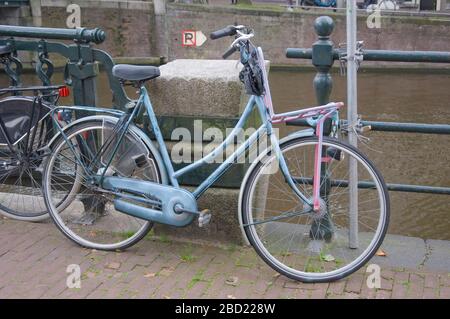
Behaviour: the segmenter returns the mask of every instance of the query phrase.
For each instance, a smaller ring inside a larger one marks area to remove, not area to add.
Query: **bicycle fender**
[[[135,124],[130,124],[129,129],[141,139],[148,148],[149,150],[154,156],[157,163],[163,163],[159,150],[148,136],[139,128]],[[92,115],[94,116],[89,116],[78,119],[70,123],[66,126],[61,129],[65,132],[71,128],[75,125],[85,122],[93,120],[102,120],[107,121],[115,125],[119,119],[119,118],[112,116],[96,115]],[[165,166],[160,167],[161,177],[161,184],[169,184],[169,180],[167,174]],[[61,134],[62,133],[58,131],[51,139],[47,146],[51,148],[52,145]]]

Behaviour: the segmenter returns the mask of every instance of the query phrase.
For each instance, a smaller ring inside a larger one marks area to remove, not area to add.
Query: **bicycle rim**
[[[242,213],[245,232],[250,242],[258,253],[272,268],[293,279],[309,282],[317,282],[337,280],[357,270],[375,253],[381,243],[387,229],[389,213],[389,199],[383,179],[367,158],[351,146],[325,137],[324,144],[331,152],[324,155],[325,159],[337,149],[344,156],[342,160],[331,159],[327,167],[326,173],[329,178],[321,180],[322,192],[322,209],[318,212],[307,212],[309,207],[300,200],[285,182],[274,156],[270,154],[256,165],[249,178],[244,190]],[[291,174],[296,181],[299,189],[308,197],[312,198],[312,180],[314,168],[314,148],[317,143],[317,138],[301,138],[285,142],[281,147]],[[350,157],[358,162],[358,181],[366,185],[373,184],[372,188],[357,187],[358,211],[356,226],[350,227],[350,223],[356,219],[349,216],[349,192],[345,181],[348,181],[348,165]],[[359,239],[355,249],[355,243],[350,243],[349,239],[350,233]],[[329,186],[326,193],[324,185]],[[273,219],[282,216],[286,218]]]
[[[78,161],[83,161],[85,165],[90,166],[89,171],[100,174],[112,153],[117,141],[117,136],[114,125],[108,122],[97,121],[93,123],[85,123],[74,128],[67,134],[67,142],[62,139],[55,145],[53,153],[46,167],[44,185],[45,198],[50,215],[60,230],[73,241],[85,247],[107,250],[125,249],[140,240],[152,227],[152,223],[117,211],[114,206],[115,195],[93,187],[89,183],[89,174]],[[159,168],[145,144],[138,136],[128,130],[105,175],[136,178],[160,182],[160,175]],[[72,173],[74,163],[78,163],[78,169],[75,175],[66,173],[61,176],[61,170]],[[59,196],[67,196],[67,200],[58,207],[54,204],[59,201]],[[69,146],[68,140],[73,147],[73,151]],[[80,187],[73,187],[76,183]]]

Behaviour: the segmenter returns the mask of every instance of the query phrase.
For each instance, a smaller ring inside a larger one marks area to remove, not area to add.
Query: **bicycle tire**
[[[68,238],[79,245],[83,247],[94,249],[110,251],[119,250],[123,250],[135,244],[143,238],[153,228],[153,223],[149,221],[145,221],[135,233],[119,242],[107,244],[93,241],[93,239],[87,239],[66,225],[60,213],[68,207],[56,207],[52,202],[52,198],[51,181],[52,171],[56,158],[65,142],[64,138],[61,135],[54,144],[52,155],[48,160],[45,168],[43,181],[44,197],[50,216],[59,230]],[[118,122],[113,123],[99,119],[85,121],[77,124],[67,130],[65,134],[69,139],[90,129],[111,125],[111,127]],[[139,146],[145,147],[151,157],[155,158],[147,144],[141,139],[140,139],[128,128],[125,136],[129,134],[135,138],[135,141],[143,144]],[[162,175],[159,163],[155,159],[154,163],[157,176],[157,183],[162,181]],[[72,202],[77,194],[71,194]],[[115,121],[119,120],[116,118],[111,118]],[[122,213],[125,216],[129,216]]]
[[[287,266],[272,256],[268,249],[264,246],[270,244],[266,241],[264,245],[264,239],[259,237],[255,225],[243,226],[245,234],[249,242],[253,247],[261,258],[273,269],[289,278],[304,282],[328,282],[341,279],[356,271],[360,268],[374,255],[384,239],[388,227],[390,211],[389,197],[385,183],[379,171],[367,157],[358,150],[348,144],[330,138],[324,137],[323,141],[325,145],[347,150],[357,158],[361,160],[361,163],[370,169],[377,183],[377,189],[382,199],[380,199],[380,219],[376,233],[368,246],[360,256],[341,270],[327,272],[322,274],[314,272],[317,270],[310,271],[306,261],[304,271],[299,271]],[[242,200],[240,210],[243,225],[246,225],[254,223],[250,210],[250,198],[254,196],[255,188],[255,183],[260,175],[263,165],[262,158],[272,156],[270,150],[259,157],[258,161],[247,174],[241,196]],[[307,143],[317,143],[318,139],[315,137],[299,137],[283,142],[280,146],[282,151]],[[311,236],[311,229],[308,235]],[[292,257],[287,257],[288,261]]]

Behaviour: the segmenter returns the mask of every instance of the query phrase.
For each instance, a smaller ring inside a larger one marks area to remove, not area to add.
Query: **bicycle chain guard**
[[[198,211],[196,199],[191,193],[186,190],[167,185],[160,184],[148,181],[144,181],[135,179],[112,176],[105,176],[103,180],[102,187],[107,190],[115,192],[117,197],[114,201],[114,206],[117,210],[130,215],[147,220],[179,227],[186,226],[192,222]],[[140,195],[144,198],[149,197],[158,199],[161,203],[161,210],[142,206],[144,205],[138,205],[136,201],[131,201],[126,198],[130,196],[121,197],[119,192],[123,192],[126,194],[136,194]],[[196,213],[177,213],[175,208],[181,206],[184,211],[190,211]]]

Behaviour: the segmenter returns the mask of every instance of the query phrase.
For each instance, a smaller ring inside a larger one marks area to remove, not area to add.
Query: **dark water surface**
[[[450,124],[450,75],[445,74],[393,73],[360,73],[358,86],[359,100],[359,113],[367,120]],[[369,146],[359,145],[381,170],[387,182],[450,187],[450,136],[406,133],[369,132],[364,135],[370,138]],[[450,196],[391,192],[391,220],[389,233],[428,238],[450,240]],[[276,112],[290,111],[301,107],[315,105],[315,98],[312,82],[315,73],[308,71],[272,71],[270,75],[271,90]],[[345,78],[333,73],[334,84],[332,100],[345,102]],[[98,82],[100,105],[105,106],[110,105],[111,97],[106,77],[103,73]],[[23,83],[28,84],[39,84],[34,76],[28,75],[23,77]],[[0,87],[8,85],[3,73],[0,77]],[[297,128],[289,127],[281,129],[281,135]],[[59,74],[54,77],[54,84],[63,82]]]

